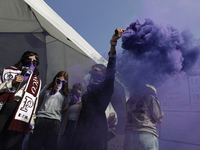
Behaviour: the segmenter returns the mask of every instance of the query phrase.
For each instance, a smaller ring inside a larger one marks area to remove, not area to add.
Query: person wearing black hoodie
[[[82,108],[80,112],[78,120],[74,134],[71,139],[69,144],[70,150],[107,150],[107,139],[108,133],[106,116],[105,111],[111,99],[114,89],[115,72],[116,72],[115,68],[116,62],[116,51],[115,47],[117,43],[117,41],[121,36],[124,30],[117,28],[118,33],[113,35],[110,41],[111,47],[110,46],[109,58],[107,68],[102,64],[97,64],[92,66],[92,70],[89,73],[89,78],[87,86],[87,92],[83,94],[82,99]]]

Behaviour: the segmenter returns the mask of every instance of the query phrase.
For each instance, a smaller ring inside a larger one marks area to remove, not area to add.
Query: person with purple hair
[[[1,105],[0,116],[0,150],[21,150],[23,141],[26,134],[32,132],[32,128],[34,124],[35,115],[35,111],[37,106],[39,93],[41,86],[41,81],[38,77],[39,71],[37,67],[39,64],[39,57],[37,53],[29,51],[26,51],[22,56],[19,62],[12,66],[8,67],[3,70],[0,82],[0,101]]]
[[[157,97],[157,92],[155,88],[151,85],[147,84],[145,86],[137,87],[137,88],[129,99],[126,104],[127,119],[127,123],[125,127],[125,133],[124,150],[157,150],[159,149],[158,142],[158,133],[157,133],[155,124],[157,123],[160,124],[164,115],[163,112],[160,107],[160,103]]]
[[[61,114],[62,110],[66,108],[68,104],[69,100],[68,99],[68,73],[64,71],[59,71],[55,76],[52,81],[48,86],[44,87],[43,91],[41,92],[38,106],[37,111],[37,115],[36,122],[33,134],[31,134],[29,139],[28,146],[27,150],[56,150],[57,148],[59,134],[60,130],[61,118]]]
[[[117,43],[117,41],[121,36],[124,31],[117,27],[118,34],[114,34],[110,42],[111,45],[109,55],[109,59],[107,67],[102,64],[93,65],[91,70],[88,75],[87,91],[83,94],[82,99],[82,106],[76,126],[75,131],[70,141],[69,146],[69,150],[107,150],[108,131],[107,126],[107,122],[106,118],[105,111],[111,99],[114,89],[115,72],[116,58],[116,51],[115,47]]]

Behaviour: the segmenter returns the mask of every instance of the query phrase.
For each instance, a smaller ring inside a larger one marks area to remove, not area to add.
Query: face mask
[[[89,74],[87,74],[84,78],[83,82],[82,83],[82,93],[87,92],[85,91],[90,91],[98,85],[105,80],[105,76],[103,76],[99,74],[94,71],[90,71]]]
[[[57,91],[59,91],[63,86],[63,82],[61,82],[57,81],[58,88]]]
[[[73,94],[76,98],[77,96],[77,99],[80,99],[81,95],[81,93],[79,93],[76,91],[74,91]]]
[[[74,91],[72,90],[71,92],[72,96],[69,103],[69,106],[76,104],[81,98],[82,94],[77,92],[78,91]]]
[[[105,79],[105,75],[104,77],[101,73],[103,72],[101,71],[99,71],[93,70],[89,72],[91,75],[90,84],[93,84],[97,85],[104,81]]]
[[[50,93],[50,95],[54,95],[55,94],[62,89],[62,87],[68,82],[64,80],[59,79],[61,78],[56,78],[56,82],[57,82],[58,89],[53,92],[52,90]]]
[[[27,73],[32,74],[30,73],[34,72],[35,68],[36,67],[32,61],[26,61],[23,63],[23,67],[26,67],[28,69],[27,72]]]
[[[26,72],[24,75],[23,73],[24,79],[25,82],[29,77],[32,72],[34,72],[35,68],[35,66],[32,61],[26,61],[23,63],[22,70],[22,74],[25,69],[26,71]]]

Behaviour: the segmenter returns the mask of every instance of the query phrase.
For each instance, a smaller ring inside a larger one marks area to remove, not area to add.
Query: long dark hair
[[[53,81],[48,85],[47,89],[53,92],[55,92],[58,88],[57,82],[56,79],[57,77],[64,76],[65,80],[67,80],[67,83],[63,86],[62,91],[65,96],[68,96],[68,73],[64,71],[61,71],[57,73],[53,79]]]
[[[35,57],[37,61],[37,65],[36,66],[33,74],[37,76],[39,75],[39,69],[37,67],[39,64],[39,57],[37,53],[29,51],[28,51],[24,52],[24,53],[21,58],[19,62],[17,62],[14,66],[20,69],[21,69],[25,60],[29,58],[29,56],[35,56]]]

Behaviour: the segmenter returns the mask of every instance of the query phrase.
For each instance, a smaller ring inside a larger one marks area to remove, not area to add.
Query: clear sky
[[[190,29],[194,36],[198,39],[200,39],[200,0],[69,0],[45,0],[45,2],[75,30],[97,51],[105,58],[109,49],[109,42],[114,31],[116,27],[125,28],[132,22],[139,20],[143,23],[145,18],[149,18],[153,20],[157,24],[171,25],[182,30],[186,29]],[[118,46],[119,50],[121,44],[119,41]]]

